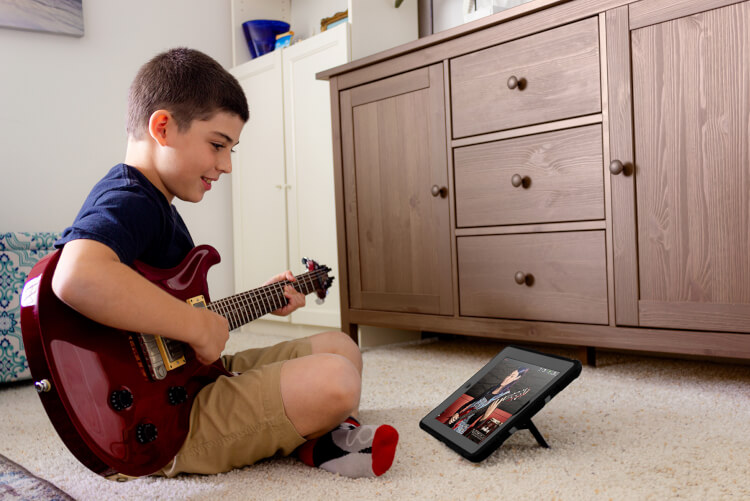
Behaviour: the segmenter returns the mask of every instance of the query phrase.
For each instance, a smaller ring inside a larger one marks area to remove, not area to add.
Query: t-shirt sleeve
[[[153,239],[160,238],[162,219],[157,202],[143,193],[126,189],[106,191],[91,204],[82,209],[72,226],[66,229],[56,246],[61,247],[67,242],[78,239],[90,239],[105,244],[115,252],[123,263],[130,265],[143,253]]]

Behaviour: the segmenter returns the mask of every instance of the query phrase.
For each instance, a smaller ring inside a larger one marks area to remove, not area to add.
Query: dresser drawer
[[[452,59],[450,65],[453,129],[453,138],[462,137],[600,112],[601,108],[598,33],[598,23],[596,17],[581,21]],[[513,88],[512,77],[521,83]],[[501,25],[490,29],[503,29]]]
[[[469,146],[454,149],[455,186],[457,226],[464,227],[590,220],[604,219],[603,184],[602,132],[600,123],[587,126]]]
[[[604,324],[608,321],[606,263],[604,231],[591,231],[457,237],[460,315],[467,316]]]

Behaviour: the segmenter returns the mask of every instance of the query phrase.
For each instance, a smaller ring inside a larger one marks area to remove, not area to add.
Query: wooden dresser
[[[750,2],[731,0],[535,0],[519,7],[320,73],[317,78],[330,80],[332,110],[342,327],[355,337],[358,324],[491,337],[517,342],[544,343],[606,348],[750,360]]]

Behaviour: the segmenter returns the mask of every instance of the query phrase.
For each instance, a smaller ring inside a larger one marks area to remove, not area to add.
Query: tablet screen
[[[478,444],[490,435],[517,412],[561,372],[505,357],[494,368],[472,386],[435,418],[455,432]]]

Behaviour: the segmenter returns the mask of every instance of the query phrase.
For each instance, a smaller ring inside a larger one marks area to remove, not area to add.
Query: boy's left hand
[[[286,285],[284,288],[284,295],[288,301],[287,305],[279,309],[272,312],[273,315],[284,316],[288,315],[299,308],[305,306],[306,302],[305,296],[290,285]],[[277,282],[286,280],[292,282],[297,280],[290,270],[284,272],[271,278],[265,283],[262,285],[268,285]]]

